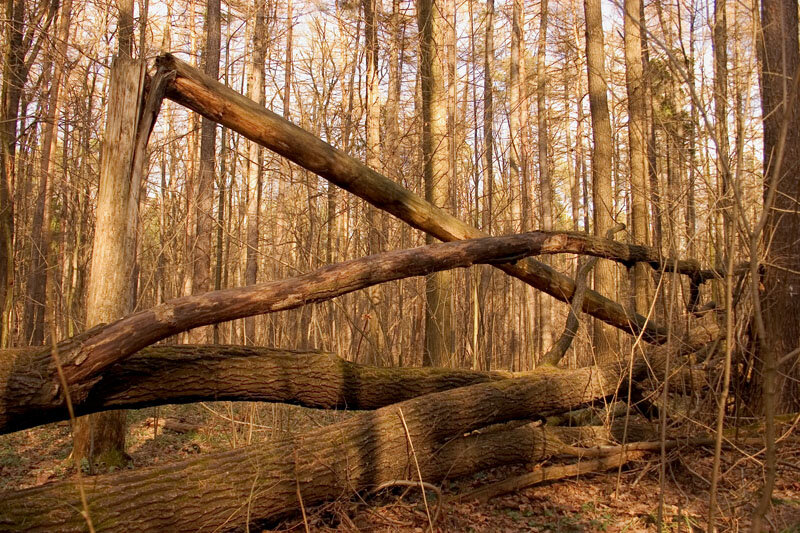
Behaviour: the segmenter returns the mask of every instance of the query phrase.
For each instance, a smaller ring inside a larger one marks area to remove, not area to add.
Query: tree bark
[[[245,228],[246,236],[244,281],[246,285],[256,284],[258,271],[259,241],[260,213],[263,170],[263,148],[257,143],[249,140],[248,144],[249,156],[247,164]],[[248,92],[251,99],[263,106],[265,102],[264,84],[265,80],[266,40],[266,26],[264,2],[260,0],[256,0],[254,23],[251,30],[253,43],[252,60],[249,70]],[[256,343],[256,330],[255,317],[247,317],[244,322],[244,344],[252,345]]]
[[[536,68],[537,84],[536,88],[537,100],[537,135],[540,199],[542,218],[542,229],[549,231],[554,229],[554,198],[553,185],[550,174],[550,162],[548,153],[549,137],[549,130],[547,100],[547,85],[548,75],[546,63],[547,51],[548,0],[542,0],[540,4],[540,19]],[[541,330],[543,347],[550,346],[553,341],[552,329],[554,305],[550,298],[540,297]]]
[[[112,68],[111,95],[101,162],[100,185],[96,215],[96,227],[88,289],[87,312],[87,324],[91,326],[123,317],[131,311],[131,275],[135,257],[135,244],[141,176],[132,174],[138,117],[142,63],[119,55]],[[126,412],[107,412],[76,420],[74,430],[73,460],[78,464],[85,458],[92,464],[97,457],[121,457],[124,452],[126,429]]]
[[[17,125],[20,99],[27,76],[23,38],[26,0],[5,0],[5,16],[8,18],[2,81],[2,114],[0,118],[0,314],[0,347],[8,347],[11,343],[11,320],[13,296],[14,270],[14,208],[13,188],[15,180],[15,165],[17,138]]]
[[[449,205],[452,182],[452,171],[449,160],[446,110],[447,106],[443,72],[445,29],[446,22],[442,9],[445,3],[431,0],[417,0],[417,11],[420,41],[420,67],[423,129],[422,136],[422,148],[424,164],[424,176],[425,200],[431,205],[441,209]],[[440,366],[450,360],[454,348],[452,306],[452,275],[446,271],[426,277],[425,338],[425,347],[423,355],[423,365]],[[428,244],[434,242],[433,235],[429,234],[425,238]]]
[[[493,75],[495,54],[494,41],[494,0],[486,0],[484,56],[483,73],[484,82],[483,87],[483,140],[484,144],[483,157],[483,176],[484,195],[483,208],[481,216],[481,226],[483,233],[491,235],[493,231],[494,203],[494,128]],[[483,369],[488,371],[492,368],[493,335],[486,335],[488,318],[487,313],[490,307],[487,297],[491,298],[490,291],[494,270],[484,267],[481,272],[478,290],[478,299],[477,306],[479,310],[478,324],[480,332],[483,361]],[[476,195],[478,189],[476,184]]]
[[[145,103],[141,107],[144,66],[141,62],[120,56],[115,61],[112,71],[112,89],[101,164],[100,190],[98,194],[97,218],[87,302],[87,323],[93,325],[119,318],[130,312],[132,297],[131,285],[138,220],[139,198],[146,160],[146,145],[164,94],[166,80],[163,70],[156,74]],[[75,423],[73,459],[78,462],[84,458],[91,459],[104,454],[108,458],[121,457],[124,451],[126,413],[122,412],[107,412],[90,419],[80,419]],[[48,349],[41,353],[45,360],[51,357]]]
[[[141,349],[170,336],[197,327],[253,315],[297,308],[307,304],[319,302],[382,282],[428,274],[435,271],[515,259],[531,254],[550,253],[578,253],[613,259],[627,263],[642,261],[660,263],[656,251],[581,234],[537,232],[523,235],[488,238],[431,245],[415,249],[394,251],[329,266],[295,278],[236,289],[228,289],[174,299],[147,310],[137,312],[109,325],[100,326],[58,344],[58,354],[72,400],[76,404],[80,404],[108,367]],[[13,397],[17,403],[48,406],[62,396],[60,381],[53,366],[51,350],[46,349],[39,352],[20,368],[12,368],[9,388],[14,387]],[[24,427],[25,421],[16,418],[6,420],[0,417],[0,427]],[[692,346],[708,342],[702,339],[688,341]],[[666,264],[681,265],[681,261],[666,259]]]
[[[149,347],[105,370],[100,381],[90,389],[82,400],[73,404],[74,411],[80,415],[112,409],[133,408],[202,401],[257,401],[286,403],[321,409],[371,410],[426,394],[511,377],[507,372],[483,372],[434,368],[401,368],[366,366],[347,361],[331,353],[254,347],[187,345],[159,345]],[[26,403],[26,393],[18,394],[23,388],[34,388],[43,381],[35,366],[35,348],[0,350],[0,420],[8,423],[0,426],[0,434],[69,418],[62,397],[52,397],[49,402]]]
[[[168,54],[160,56],[158,63],[174,71],[176,76],[166,95],[177,102],[217,121],[360,197],[415,227],[446,241],[485,236],[485,233],[464,223],[345,154],[219,83],[206,77],[196,69]],[[643,340],[656,343],[666,342],[666,329],[641,315],[631,315],[620,305],[594,291],[587,291],[583,311],[622,330],[637,333],[643,329]],[[537,261],[528,260],[496,266],[562,301],[568,301],[575,289],[574,280]]]
[[[764,192],[766,213],[764,241],[766,245],[766,265],[762,279],[763,287],[758,295],[754,285],[753,298],[760,298],[760,306],[763,316],[755,316],[759,332],[764,391],[763,400],[767,424],[765,432],[767,443],[766,465],[767,475],[759,507],[754,515],[753,528],[760,528],[770,503],[776,467],[774,414],[778,411],[790,412],[800,407],[800,372],[798,368],[797,341],[800,336],[800,252],[797,245],[797,237],[800,232],[800,210],[797,205],[800,194],[800,129],[796,127],[800,110],[798,99],[798,77],[800,73],[800,45],[798,41],[798,20],[797,3],[790,0],[763,0],[761,4],[761,20],[763,40],[760,44],[761,78],[764,142]]]
[[[56,44],[51,47],[49,60],[53,65],[53,72],[47,102],[47,109],[42,132],[42,152],[40,162],[40,180],[31,232],[30,267],[28,282],[28,296],[24,308],[24,336],[26,344],[39,345],[44,342],[44,316],[47,298],[48,263],[52,261],[49,251],[51,241],[50,226],[51,177],[54,171],[53,156],[57,146],[57,127],[59,99],[64,64],[67,60],[66,51],[69,38],[69,27],[71,18],[72,0],[66,0],[61,7]]]
[[[196,185],[196,217],[193,244],[190,261],[192,268],[192,292],[199,293],[211,290],[211,265],[212,243],[214,220],[213,213],[216,153],[216,123],[204,117],[201,122],[200,141],[200,155]],[[220,23],[220,0],[208,0],[204,20],[206,37],[202,57],[203,70],[206,75],[215,80],[219,79],[220,47],[221,34]],[[212,342],[212,332],[209,327],[188,333],[191,342]]]
[[[592,197],[594,217],[593,234],[599,236],[604,235],[614,224],[614,210],[611,179],[613,144],[607,97],[607,77],[604,62],[604,42],[601,0],[585,0],[584,5],[586,28],[586,49],[593,142],[592,157]],[[598,361],[608,361],[618,357],[617,333],[600,321],[595,321],[593,333],[593,347],[595,356]],[[611,265],[601,261],[594,269],[594,287],[597,292],[607,294],[614,294],[614,273]]]
[[[554,452],[552,445],[562,443],[539,428],[528,426],[457,438],[471,431],[506,421],[559,412],[615,392],[623,370],[616,367],[591,367],[565,373],[553,370],[518,380],[502,380],[425,396],[355,416],[344,422],[312,431],[282,441],[203,456],[179,463],[83,480],[93,524],[99,529],[112,531],[147,530],[195,531],[242,528],[250,521],[272,520],[299,509],[298,492],[304,505],[311,505],[393,480],[413,477],[415,460],[426,482],[465,474],[496,465],[535,460]],[[0,502],[0,527],[7,530],[44,531],[81,531],[85,526],[75,482],[67,481],[5,495]],[[413,443],[414,457],[410,453],[409,442]]]
[[[647,125],[646,106],[643,77],[643,67],[641,37],[641,0],[626,0],[625,7],[624,32],[626,80],[629,119],[628,126],[630,171],[631,221],[633,241],[639,244],[647,244],[649,240],[647,213],[647,154],[646,137]],[[637,313],[646,314],[649,307],[649,273],[644,265],[635,265],[632,270],[633,284],[633,304]]]

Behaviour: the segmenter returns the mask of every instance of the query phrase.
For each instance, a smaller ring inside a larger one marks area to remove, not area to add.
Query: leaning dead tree
[[[303,306],[390,281],[479,264],[491,264],[601,320],[659,345],[667,341],[667,329],[578,284],[561,273],[531,258],[543,254],[571,253],[613,260],[625,265],[647,264],[656,269],[689,276],[695,286],[726,273],[701,269],[694,260],[664,259],[653,249],[570,232],[539,232],[491,238],[428,203],[406,189],[171,56],[159,57],[156,80],[165,83],[167,96],[273,150],[429,234],[449,242],[379,254],[326,267],[294,278],[179,298],[95,328],[48,349],[0,351],[0,432],[4,433],[67,418],[67,398],[78,415],[116,408],[216,399],[277,401],[313,407],[369,409],[344,422],[273,443],[200,457],[172,465],[95,477],[82,482],[92,522],[97,529],[122,531],[154,529],[180,531],[235,529],[291,514],[306,506],[403,479],[434,482],[497,465],[534,461],[555,454],[575,452],[573,444],[587,433],[532,425],[533,421],[639,390],[634,384],[649,376],[681,372],[681,355],[697,352],[720,338],[715,326],[669,335],[675,342],[638,352],[628,366],[608,365],[566,371],[547,365],[526,374],[436,369],[384,369],[352,364],[330,354],[236,347],[151,346],[162,339],[196,327]],[[65,481],[4,495],[0,502],[0,529],[33,531],[82,530],[87,525],[76,481]],[[575,332],[575,312],[567,329]]]

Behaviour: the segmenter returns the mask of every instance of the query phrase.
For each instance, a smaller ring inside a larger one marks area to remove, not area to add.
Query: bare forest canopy
[[[10,0],[4,4],[0,172],[0,435],[70,419],[77,477],[1,495],[0,530],[241,530],[303,512],[308,506],[400,483],[432,484],[497,466],[570,458],[580,459],[463,495],[481,500],[547,479],[617,467],[655,451],[686,444],[714,446],[707,523],[714,530],[722,448],[732,439],[764,448],[764,480],[751,516],[756,531],[767,516],[777,473],[777,447],[799,423],[797,416],[781,438],[779,413],[800,410],[799,248],[800,74],[797,9],[766,0],[759,6],[644,3],[548,2],[445,1],[332,3],[277,2],[140,5],[120,1],[111,11],[89,3]],[[124,457],[125,414],[115,410],[209,400],[256,401],[361,411],[336,424],[255,445],[150,468],[83,477],[81,460],[94,464],[102,447]],[[727,428],[744,415],[760,422],[731,436]],[[697,424],[710,429],[681,441]],[[606,420],[590,414],[604,404]]]

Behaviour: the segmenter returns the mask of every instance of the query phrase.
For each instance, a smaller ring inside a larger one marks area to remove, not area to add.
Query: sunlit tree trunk
[[[494,214],[494,101],[493,96],[494,42],[494,0],[487,0],[486,5],[484,37],[483,89],[483,186],[482,229],[489,234],[493,234]],[[478,291],[478,305],[480,312],[479,323],[483,357],[483,369],[489,371],[492,366],[493,338],[489,331],[488,322],[493,311],[490,303],[492,298],[490,288],[493,278],[493,269],[486,267],[482,267]]]
[[[214,223],[213,213],[216,151],[216,123],[203,117],[201,124],[200,158],[196,184],[196,228],[194,232],[194,246],[192,252],[192,293],[201,293],[211,290],[211,265],[212,239]],[[219,78],[220,47],[220,0],[209,0],[206,5],[205,28],[205,41],[202,60],[204,72],[215,80]],[[211,342],[211,327],[190,332],[190,342]]]
[[[624,29],[626,80],[628,100],[628,125],[630,173],[631,221],[633,239],[635,243],[645,245],[649,244],[647,213],[647,161],[646,132],[647,128],[645,95],[644,91],[641,37],[641,0],[625,0]],[[649,274],[647,266],[639,264],[632,268],[633,282],[633,301],[636,312],[646,314],[649,304]]]
[[[554,200],[553,186],[550,174],[550,163],[548,154],[549,136],[549,131],[547,101],[547,86],[548,76],[546,65],[548,13],[548,0],[541,0],[541,6],[536,67],[537,85],[538,167],[539,171],[539,184],[541,201],[542,229],[549,230],[554,229],[554,216],[553,212]],[[539,306],[540,324],[543,350],[549,350],[553,342],[552,328],[553,316],[553,300],[545,295],[540,295]]]
[[[432,0],[417,0],[417,12],[420,35],[420,66],[423,128],[422,145],[424,164],[425,199],[439,207],[447,207],[450,200],[451,172],[449,159],[447,134],[446,95],[444,84],[443,60],[445,28],[445,19],[440,4]],[[424,364],[432,366],[442,366],[448,362],[453,351],[452,306],[452,273],[441,272],[429,276],[426,280],[425,347],[423,357]],[[433,238],[426,235],[426,242],[432,242]]]
[[[607,97],[607,78],[604,60],[604,39],[601,6],[601,0],[585,0],[584,5],[586,28],[586,48],[591,116],[593,138],[592,161],[592,197],[594,209],[594,235],[604,236],[614,223],[613,199],[611,181],[611,169],[613,144]],[[606,361],[616,357],[617,347],[617,333],[600,321],[595,321],[593,336],[594,351],[598,361]],[[600,260],[594,270],[594,290],[605,295],[614,295],[614,271],[609,263]]]
[[[135,258],[135,246],[141,176],[132,176],[135,136],[138,119],[138,105],[142,67],[139,61],[120,55],[116,59],[112,69],[111,95],[109,100],[107,124],[101,159],[100,190],[98,194],[95,233],[89,282],[86,321],[88,326],[112,321],[131,312],[131,275]],[[80,418],[75,422],[73,460],[78,466],[84,458],[91,464],[98,460],[109,466],[117,466],[125,462],[124,453],[126,430],[126,411],[109,411]]]
[[[379,98],[379,84],[378,59],[379,55],[378,34],[378,17],[376,0],[363,0],[366,58],[366,119],[365,124],[366,136],[366,165],[383,173],[384,169],[381,158],[382,149],[380,135],[381,108]],[[386,348],[384,340],[385,317],[384,308],[385,291],[380,287],[372,287],[367,292],[369,306],[367,314],[369,318],[367,324],[369,346],[368,349],[371,353],[371,360],[376,363],[384,356]],[[366,205],[367,253],[371,255],[381,252],[384,247],[382,231],[383,215],[374,206]]]
[[[255,284],[257,280],[259,253],[260,207],[261,201],[263,174],[263,148],[255,142],[248,141],[248,158],[246,176],[246,195],[245,230],[246,236],[244,284],[249,285]],[[249,67],[248,93],[251,99],[264,106],[265,101],[264,86],[265,74],[266,34],[265,6],[263,0],[255,0],[255,16],[251,30],[253,42],[252,61]],[[245,343],[251,345],[256,343],[256,317],[247,317],[245,321],[244,331]]]

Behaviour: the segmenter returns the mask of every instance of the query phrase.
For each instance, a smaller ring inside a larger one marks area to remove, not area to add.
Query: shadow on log
[[[299,510],[298,491],[306,506],[351,494],[396,479],[414,479],[414,458],[410,455],[408,440],[412,441],[423,480],[433,482],[503,464],[537,460],[557,451],[562,442],[530,425],[461,437],[480,428],[509,421],[562,412],[615,393],[625,369],[609,366],[566,371],[547,369],[524,378],[502,380],[432,394],[357,415],[341,423],[311,431],[287,440],[203,456],[179,463],[83,480],[93,523],[99,531],[157,530],[196,531],[243,528],[247,521],[271,520]],[[66,481],[4,495],[0,504],[0,529],[13,531],[75,531],[85,529],[76,482]]]

